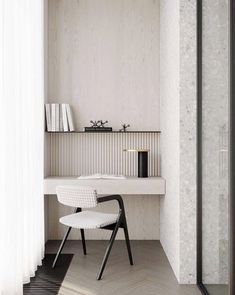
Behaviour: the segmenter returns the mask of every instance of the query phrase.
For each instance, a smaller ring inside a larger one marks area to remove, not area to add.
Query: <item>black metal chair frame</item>
[[[119,206],[119,212],[117,222],[101,228],[99,229],[111,230],[112,232],[110,239],[108,243],[104,257],[100,268],[97,276],[97,280],[101,279],[109,256],[115,239],[119,228],[123,228],[126,242],[130,265],[133,265],[133,260],[130,243],[127,225],[125,212],[124,205],[122,198],[120,195],[109,195],[111,196],[106,196],[97,198],[97,202],[99,203],[103,203],[108,201],[112,201],[116,200],[118,202]],[[52,267],[54,268],[56,265],[58,258],[62,251],[66,241],[72,228],[73,227],[69,227],[65,234],[53,263]],[[82,242],[83,250],[84,255],[87,255],[85,238],[84,229],[80,229]],[[76,207],[75,212],[81,212],[82,210],[81,208],[77,208]]]

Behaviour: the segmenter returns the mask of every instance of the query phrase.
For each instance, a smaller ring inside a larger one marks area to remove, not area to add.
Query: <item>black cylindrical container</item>
[[[141,178],[148,177],[148,151],[138,151],[138,177],[143,177]]]

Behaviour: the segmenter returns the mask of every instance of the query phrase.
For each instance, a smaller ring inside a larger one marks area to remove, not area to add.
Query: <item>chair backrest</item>
[[[58,201],[63,204],[69,206],[74,207],[85,208],[89,208],[96,207],[97,205],[97,194],[96,190],[90,187],[80,186],[70,186],[64,185],[66,186],[58,186],[56,189]]]

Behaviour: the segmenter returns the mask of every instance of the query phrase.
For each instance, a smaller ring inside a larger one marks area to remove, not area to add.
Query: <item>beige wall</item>
[[[49,45],[48,49],[49,63],[48,98],[49,102],[65,102],[70,103],[73,109],[76,126],[77,130],[88,125],[90,120],[107,119],[114,129],[119,129],[122,123],[130,123],[132,130],[159,130],[159,124],[159,0],[72,0],[49,0],[49,30],[48,39]],[[124,196],[131,239],[159,239],[159,197],[153,196]],[[67,214],[69,209],[59,206],[55,198],[51,196],[48,199],[48,239],[58,239],[62,237],[64,230],[58,223],[59,216]],[[87,232],[88,239],[102,239],[107,238],[107,234],[100,231]],[[80,235],[75,231],[70,237],[77,239]],[[110,205],[105,208],[108,213],[114,209]],[[119,238],[123,238],[120,233]]]
[[[179,51],[179,1],[172,1],[161,1],[160,10],[160,21],[161,33],[160,44],[160,58],[161,62],[160,66],[161,72],[160,81],[161,85],[160,90],[161,122],[161,141],[162,173],[163,177],[167,180],[166,185],[166,194],[161,200],[160,206],[161,210],[160,229],[160,237],[161,243],[169,260],[177,278],[179,278],[179,162],[180,152],[179,141],[180,137],[179,128]]]
[[[129,231],[130,239],[139,240],[147,240],[151,239],[155,240],[159,240],[159,196],[133,196],[123,196],[127,218],[127,220]],[[60,216],[64,216],[73,212],[73,207],[72,209],[58,204],[55,196],[50,195],[45,197],[49,201],[48,214],[49,218],[48,219],[49,222],[48,227],[48,239],[61,239],[65,232],[65,227],[59,224],[58,221]],[[111,234],[109,231],[101,230],[87,230],[85,233],[87,239],[109,239]],[[115,202],[113,202],[108,204],[108,203],[99,205],[95,210],[97,211],[101,210],[103,212],[112,212],[110,213],[118,212],[118,207]],[[77,230],[73,230],[70,235],[70,239],[80,239],[80,232]],[[123,230],[119,230],[117,237],[117,239],[124,239]]]
[[[90,120],[107,119],[115,129],[119,129],[121,123],[130,123],[132,130],[157,130],[159,126],[159,0],[78,0],[49,0],[49,101],[66,102],[71,103],[75,115],[76,127],[80,129],[88,125]]]

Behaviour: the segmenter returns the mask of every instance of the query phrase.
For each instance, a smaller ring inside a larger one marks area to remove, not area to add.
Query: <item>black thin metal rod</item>
[[[124,215],[123,227],[124,225],[124,231],[126,243],[128,253],[130,264],[133,265],[133,259],[131,249],[130,243],[128,230],[127,225],[126,219]]]
[[[107,247],[106,250],[101,266],[97,276],[97,280],[100,280],[102,276],[104,270],[109,256],[115,239],[117,233],[119,228],[121,216],[120,216],[112,233]]]
[[[230,132],[229,136],[230,140],[229,148],[230,166],[230,182],[229,205],[229,237],[230,235],[229,244],[229,264],[230,262],[229,271],[230,275],[229,282],[229,295],[235,294],[235,151],[235,91],[235,4],[234,0],[230,0]]]
[[[125,213],[124,204],[121,196],[119,195],[109,195],[111,196],[106,196],[98,198],[98,203],[102,203],[104,202],[116,200],[118,202],[119,206],[119,215],[120,213],[119,218],[117,223],[113,231],[108,245],[103,260],[100,270],[97,277],[97,280],[100,280],[106,264],[108,258],[114,241],[119,227],[123,227],[125,236],[127,249],[129,257],[130,264],[133,265],[133,260],[130,243],[127,225]]]
[[[53,268],[55,267],[60,254],[61,254],[62,251],[65,243],[72,228],[73,227],[69,227],[66,233],[65,234],[63,239],[61,243],[58,251],[53,263],[52,268]]]
[[[53,263],[52,267],[53,269],[56,265],[58,258],[62,251],[65,243],[72,228],[73,227],[69,227],[67,230],[61,243],[58,251]],[[74,213],[81,212],[81,208],[75,208]]]
[[[210,295],[207,290],[205,286],[204,287],[203,283],[199,283],[197,284],[199,289],[203,295]]]
[[[86,255],[87,254],[86,249],[86,245],[85,236],[84,229],[80,229],[82,242],[83,250],[84,255]]]
[[[85,237],[84,229],[80,229],[82,243],[83,249],[84,256],[85,255],[87,254],[86,250],[86,246]],[[76,214],[77,213],[82,212],[82,208],[79,208],[79,207],[75,209]]]
[[[202,286],[202,0],[198,0],[197,3],[197,284],[202,291],[201,284]]]

